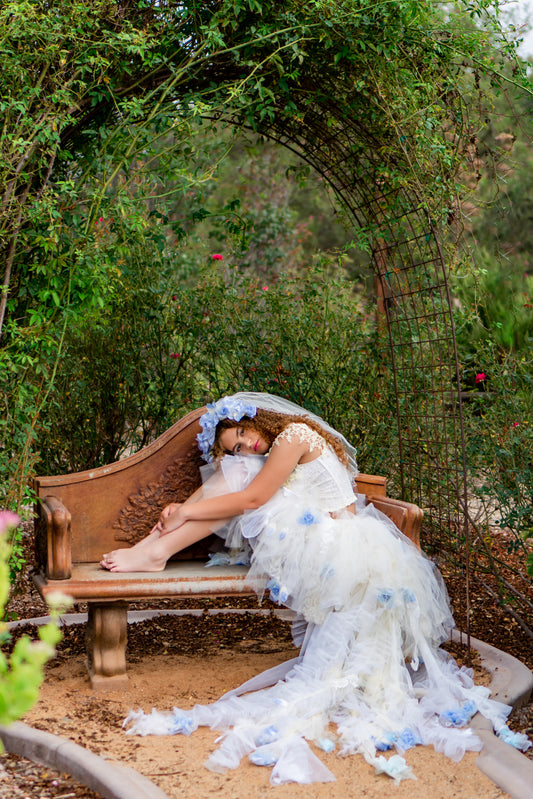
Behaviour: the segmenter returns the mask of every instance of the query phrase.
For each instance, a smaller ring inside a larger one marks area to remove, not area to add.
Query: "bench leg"
[[[121,601],[114,602],[88,602],[88,620],[86,636],[87,666],[91,682],[91,688],[98,690],[120,690],[126,688],[128,684],[128,679],[126,671],[127,613],[128,603]]]

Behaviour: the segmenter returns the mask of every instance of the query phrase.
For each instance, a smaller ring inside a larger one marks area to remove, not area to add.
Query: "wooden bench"
[[[246,581],[247,567],[237,566],[204,568],[208,553],[216,536],[203,540],[172,558],[162,573],[111,573],[100,568],[99,562],[103,553],[119,547],[132,545],[146,535],[158,519],[161,509],[171,501],[184,501],[200,484],[199,467],[202,463],[196,443],[200,417],[206,410],[202,408],[188,414],[149,446],[119,462],[75,474],[36,477],[34,485],[38,500],[35,528],[37,570],[32,578],[43,598],[58,590],[72,597],[74,601],[88,603],[87,648],[87,666],[93,688],[121,688],[127,685],[126,663],[127,611],[129,602],[157,598],[203,597],[254,594]],[[417,506],[386,497],[386,478],[360,474],[357,479],[357,489],[394,521],[398,527],[418,545],[422,512]]]

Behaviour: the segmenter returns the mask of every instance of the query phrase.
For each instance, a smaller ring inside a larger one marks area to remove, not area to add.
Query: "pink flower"
[[[268,291],[268,286],[263,286],[262,289],[262,291]]]
[[[519,422],[515,422],[511,425],[514,427],[518,427],[520,424]]]
[[[179,357],[179,353],[173,352],[174,353],[170,353],[170,357],[174,359],[180,358]]]
[[[223,258],[222,254],[216,253],[211,256],[213,260],[223,260]]]
[[[16,527],[20,522],[20,517],[15,513],[8,510],[2,510],[0,513],[0,534],[5,533],[8,529],[12,527]]]
[[[177,299],[177,295],[173,295],[172,297],[172,301],[176,301]]]
[[[487,377],[485,373],[481,372],[482,373],[478,373],[475,378],[475,383],[477,384],[484,381],[486,378]]]

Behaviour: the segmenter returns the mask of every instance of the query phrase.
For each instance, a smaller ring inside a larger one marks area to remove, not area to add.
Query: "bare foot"
[[[104,555],[99,566],[112,572],[152,572],[163,571],[167,561],[151,549],[136,546],[130,548],[118,549]]]
[[[130,561],[134,556],[134,552],[139,553],[139,558],[141,553],[147,545],[153,545],[154,542],[159,539],[161,534],[157,527],[154,527],[149,534],[149,535],[137,542],[133,547],[126,549],[115,550],[109,553],[105,553],[100,562],[100,566],[105,569],[111,570],[117,553],[127,552],[131,554]],[[135,569],[141,571],[146,571],[146,569]],[[122,554],[118,556],[122,561]]]

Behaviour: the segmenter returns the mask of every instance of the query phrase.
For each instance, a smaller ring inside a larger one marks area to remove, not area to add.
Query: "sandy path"
[[[290,643],[280,643],[277,651],[263,654],[227,651],[200,657],[172,655],[142,657],[129,665],[130,687],[122,692],[95,693],[90,689],[81,656],[50,665],[39,703],[25,718],[24,722],[70,739],[98,754],[131,766],[147,776],[173,799],[184,796],[215,797],[222,799],[245,799],[262,797],[320,799],[345,797],[431,799],[503,799],[507,796],[475,767],[476,753],[468,753],[459,765],[423,746],[406,753],[406,759],[416,774],[417,780],[407,780],[396,786],[390,778],[376,775],[360,756],[342,758],[337,755],[320,752],[319,756],[337,777],[336,783],[272,787],[269,782],[271,769],[254,766],[245,759],[238,770],[221,775],[211,773],[202,764],[213,749],[217,733],[202,728],[190,737],[127,737],[120,726],[130,708],[169,710],[175,705],[187,708],[198,702],[210,701],[259,672],[295,655]]]

